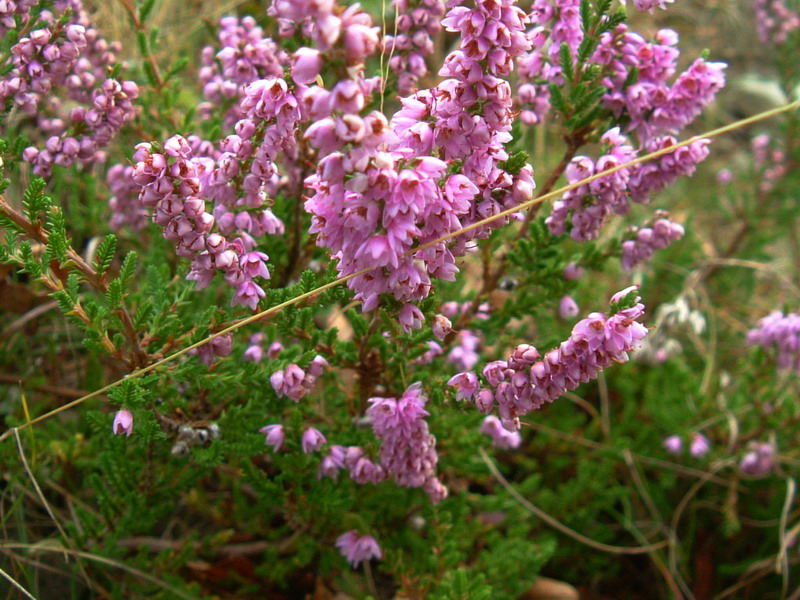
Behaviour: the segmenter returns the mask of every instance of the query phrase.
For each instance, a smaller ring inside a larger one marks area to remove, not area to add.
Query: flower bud
[[[302,437],[302,448],[304,453],[307,454],[318,451],[327,441],[324,435],[315,428],[307,428]]]
[[[579,314],[579,307],[573,298],[568,295],[562,296],[559,306],[559,312],[562,319],[567,320],[573,318]]]
[[[272,446],[274,451],[279,451],[285,439],[285,435],[284,426],[277,424],[272,424],[259,429],[259,432],[265,434],[265,444]]]
[[[124,409],[117,412],[113,421],[112,430],[114,434],[119,434],[124,433],[128,436],[132,435],[134,425],[133,420],[133,414],[128,410]]]
[[[294,55],[291,70],[291,75],[294,81],[299,84],[309,84],[315,81],[319,75],[322,67],[322,58],[320,52],[317,50],[305,47],[301,47]]]

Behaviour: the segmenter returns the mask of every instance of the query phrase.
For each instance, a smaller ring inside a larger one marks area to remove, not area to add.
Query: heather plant
[[[362,5],[326,0],[272,0],[267,6],[243,4],[176,50],[164,48],[152,1],[119,0],[129,25],[120,41],[105,38],[103,7],[78,0],[0,0],[0,169],[0,260],[2,465],[0,576],[9,597],[44,598],[542,598],[542,582],[561,580],[561,594],[623,598],[798,598],[797,504],[800,344],[797,224],[798,32],[797,6],[754,1],[749,33],[759,35],[787,104],[739,122],[708,114],[737,68],[693,50],[660,20],[679,8],[666,1],[556,0],[400,0]],[[716,151],[714,139],[735,132],[737,145]]]

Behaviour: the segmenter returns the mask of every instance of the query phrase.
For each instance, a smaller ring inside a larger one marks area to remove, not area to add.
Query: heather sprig
[[[621,555],[641,555],[636,566],[653,593],[691,596],[696,530],[714,561],[713,593],[724,595],[746,578],[752,594],[776,595],[770,572],[777,553],[789,578],[796,454],[788,437],[796,422],[791,371],[774,378],[771,357],[793,371],[786,298],[798,293],[780,261],[765,262],[790,228],[797,144],[779,128],[750,147],[756,169],[743,169],[720,148],[713,161],[728,168],[730,183],[701,191],[678,179],[704,169],[710,138],[791,109],[791,105],[678,142],[720,91],[726,74],[721,64],[679,55],[675,32],[636,35],[611,1],[515,3],[511,0],[397,0],[382,10],[328,0],[274,0],[265,10],[210,19],[204,48],[176,48],[154,0],[123,2],[139,54],[105,42],[78,1],[0,2],[2,76],[35,97],[7,95],[0,158],[9,180],[0,181],[0,310],[3,314],[0,380],[6,433],[0,434],[0,456],[23,469],[7,469],[10,523],[8,575],[37,586],[39,565],[26,562],[30,546],[68,550],[82,562],[64,567],[78,595],[197,597],[230,594],[503,599],[532,594],[542,567],[598,593],[628,591],[617,572]],[[615,294],[607,311],[580,315],[617,281],[622,269],[638,284]],[[728,330],[783,302],[784,311],[763,320],[748,336],[758,351],[742,351],[743,332]],[[769,566],[762,573],[713,549],[723,546]],[[664,212],[643,205],[654,201],[693,226],[685,231]],[[636,0],[632,8],[651,12],[669,2]],[[613,215],[632,214],[629,222],[606,228]],[[84,404],[107,393],[109,406]],[[654,251],[670,245],[669,265]],[[752,522],[771,535],[749,536]],[[655,315],[647,319],[638,286]],[[183,69],[196,55],[200,72]]]

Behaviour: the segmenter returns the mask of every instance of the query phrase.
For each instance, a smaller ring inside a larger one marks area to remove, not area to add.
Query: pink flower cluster
[[[190,351],[189,354],[198,356],[200,362],[210,367],[218,357],[225,357],[230,355],[232,351],[232,335],[228,334],[214,338],[211,342]]]
[[[531,50],[518,58],[518,64],[521,82],[518,88],[518,101],[521,107],[520,118],[526,125],[535,125],[541,123],[551,108],[548,83],[563,84],[564,80],[559,62],[560,46],[566,44],[574,61],[583,37],[579,7],[579,0],[535,0],[531,7],[531,20],[533,27],[527,34],[531,42]]]
[[[793,369],[800,374],[800,314],[794,313],[789,313],[785,315],[781,312],[774,312],[759,320],[757,327],[749,331],[747,337],[748,344],[759,345],[765,348],[775,347],[777,351],[777,365],[779,369]]]
[[[591,61],[604,66],[607,73],[602,82],[610,90],[603,98],[603,102],[618,119],[624,114],[631,120],[625,131],[635,131],[643,143],[666,133],[677,134],[698,116],[725,84],[724,63],[709,62],[699,57],[669,85],[668,81],[676,73],[679,54],[677,33],[665,28],[656,33],[655,42],[648,42],[638,34],[629,31],[625,25],[620,25],[612,32],[602,34],[600,44]],[[630,71],[637,68],[637,76],[634,83],[630,83]]]
[[[250,338],[248,348],[244,351],[243,359],[248,362],[260,363],[264,357],[264,351],[262,345],[265,339],[264,333],[255,333]],[[267,358],[274,360],[284,348],[282,344],[278,341],[274,341],[269,346],[266,353]]]
[[[452,280],[457,269],[452,255],[440,245],[412,256],[413,243],[427,241],[460,227],[457,215],[465,213],[476,190],[462,175],[446,176],[447,163],[431,156],[416,156],[412,150],[400,148],[386,118],[376,110],[362,117],[361,113],[370,95],[379,83],[376,79],[364,79],[361,73],[366,56],[377,48],[377,31],[366,14],[351,9],[344,11],[341,20],[341,40],[331,38],[330,43],[341,43],[349,66],[346,77],[334,84],[331,92],[318,86],[310,88],[306,97],[311,98],[313,123],[305,133],[320,157],[318,171],[305,181],[314,193],[304,206],[312,215],[311,233],[317,234],[317,244],[328,248],[336,259],[338,272],[344,277],[365,269],[369,271],[347,282],[364,303],[363,310],[370,311],[380,303],[380,294],[389,293],[405,304],[398,318],[405,330],[420,327],[423,321],[421,311],[409,302],[426,298],[431,288],[430,275]],[[390,145],[398,146],[394,152],[388,151]],[[438,183],[445,178],[444,190]]]
[[[140,186],[133,181],[134,167],[129,165],[117,164],[108,169],[106,180],[111,196],[109,200],[109,207],[112,213],[109,226],[116,231],[125,229],[136,232],[147,227],[148,217],[147,211],[139,200]]]
[[[430,154],[436,147],[440,157],[447,161],[458,161],[461,165],[461,178],[457,184],[465,191],[465,200],[471,200],[464,209],[460,207],[455,214],[464,226],[511,208],[531,198],[534,187],[531,166],[526,164],[516,173],[505,172],[501,163],[509,158],[504,145],[512,140],[513,102],[510,85],[504,78],[512,72],[515,59],[531,47],[523,31],[529,17],[510,0],[476,0],[472,8],[453,4],[442,23],[448,31],[461,33],[460,47],[446,57],[438,75],[448,77],[433,89],[419,92],[403,101],[403,108],[391,120],[399,139],[398,147],[406,147],[418,154]],[[460,256],[467,248],[467,243],[474,238],[487,238],[491,230],[508,223],[508,218],[496,220],[458,238],[453,251]],[[474,189],[468,187],[470,183],[477,187],[477,197]]]
[[[68,166],[77,163],[89,164],[105,161],[105,154],[101,151],[124,125],[137,115],[133,102],[140,92],[133,81],[120,82],[107,76],[107,69],[116,63],[115,53],[121,49],[118,43],[109,43],[92,27],[79,0],[58,0],[53,5],[53,11],[42,11],[37,22],[44,22],[46,26],[29,32],[14,45],[3,67],[4,74],[0,78],[0,102],[13,104],[28,116],[35,119],[38,131],[47,137],[43,147],[31,146],[24,151],[23,158],[34,165],[34,173],[48,177],[54,164]],[[18,14],[25,23],[29,18],[30,2],[5,2],[0,9],[0,21],[5,23],[9,17],[3,18],[2,14]],[[69,20],[62,24],[55,15],[71,10]]]
[[[425,418],[430,414],[424,409],[427,399],[423,394],[420,383],[415,383],[408,388],[400,399],[375,397],[369,400],[371,406],[367,409],[376,437],[381,440],[381,465],[386,473],[394,476],[397,485],[416,488],[422,487],[428,494],[433,502],[438,502],[447,496],[448,490],[436,476],[436,467],[438,460],[435,437],[430,433]]]
[[[786,0],[753,0],[759,39],[761,43],[766,44],[783,45],[787,40],[789,35],[800,27],[800,14],[788,6]]]
[[[671,242],[681,239],[684,233],[683,226],[670,220],[664,211],[655,211],[655,221],[651,227],[632,228],[631,232],[636,236],[622,243],[622,265],[624,270],[629,271],[640,262],[649,260],[657,249],[667,248]]]
[[[290,364],[286,369],[275,371],[270,377],[270,382],[278,397],[286,396],[292,401],[297,402],[308,393],[310,392],[316,382],[317,378],[321,376],[328,364],[327,360],[319,354],[312,361],[305,371],[296,364]]]
[[[366,535],[362,536],[355,530],[351,530],[340,536],[336,542],[336,546],[351,565],[355,568],[362,562],[382,558],[382,552],[376,540],[371,536]]]
[[[749,446],[749,451],[744,454],[738,466],[742,472],[753,477],[763,477],[769,474],[775,469],[777,462],[777,452],[773,443],[755,442],[751,442]]]
[[[477,376],[471,372],[457,374],[447,383],[456,388],[458,397],[473,398],[480,411],[488,414],[496,402],[503,427],[510,431],[520,429],[519,417],[539,408],[580,385],[597,377],[598,372],[616,362],[623,363],[628,360],[628,353],[637,347],[647,333],[647,329],[637,320],[645,313],[637,295],[635,305],[621,310],[609,317],[602,313],[593,313],[576,324],[570,337],[558,347],[546,353],[541,361],[537,349],[527,344],[518,346],[508,359],[490,362],[483,369],[484,388],[479,385]],[[611,300],[612,305],[623,300],[637,288],[631,287],[614,295]]]
[[[37,4],[38,0],[2,0],[0,3],[0,37],[5,36],[9,31],[17,28],[15,17],[20,19],[23,26],[27,25],[30,18],[30,11],[31,7]]]
[[[134,182],[141,187],[139,198],[142,204],[154,210],[153,220],[164,228],[164,238],[177,244],[177,255],[192,258],[192,269],[187,278],[195,280],[199,289],[208,286],[216,270],[222,271],[228,284],[237,289],[232,304],[243,304],[255,309],[259,301],[266,293],[254,282],[255,278],[269,279],[269,273],[265,263],[268,258],[265,254],[254,250],[252,237],[243,235],[230,242],[220,234],[211,232],[216,218],[206,210],[205,202],[201,197],[201,175],[207,167],[207,163],[195,159],[190,144],[181,136],[174,136],[164,143],[163,153],[154,151],[151,143],[138,144],[134,158],[137,162],[133,175]]]
[[[308,427],[304,432],[301,439],[301,446],[304,454],[308,454],[319,451],[327,441],[325,437],[320,431],[312,427]],[[265,444],[273,447],[273,451],[278,452],[282,448],[286,434],[284,426],[279,424],[270,424],[259,429],[259,432],[265,435]]]
[[[403,97],[417,91],[417,82],[429,72],[424,58],[434,51],[433,37],[442,30],[441,21],[446,9],[444,0],[393,0],[392,3],[397,11],[396,22],[397,35],[384,36],[384,50],[390,55],[389,66],[397,75],[397,91]]]
[[[386,474],[382,467],[371,460],[360,446],[352,446],[346,447],[339,445],[332,445],[328,454],[321,461],[318,473],[318,478],[327,477],[334,479],[338,478],[339,471],[345,469],[349,471],[351,479],[360,484],[379,483],[385,480]]]
[[[615,127],[600,140],[607,146],[607,153],[596,160],[582,156],[575,158],[566,173],[569,182],[573,183],[631,160],[642,154],[652,152],[672,145],[677,141],[671,136],[678,133],[700,114],[724,85],[724,64],[697,59],[670,83],[677,70],[677,34],[670,30],[660,30],[652,43],[622,25],[601,34],[596,48],[588,62],[575,68],[582,69],[601,67],[601,84],[607,89],[600,102],[618,121],[627,122],[624,133]],[[706,158],[708,141],[700,140],[645,164],[623,170],[569,192],[555,204],[548,223],[555,236],[570,231],[572,238],[580,241],[594,239],[605,218],[612,213],[627,214],[630,199],[646,203],[650,195],[674,182],[679,175],[693,175],[697,163]],[[579,48],[584,36],[577,0],[535,0],[531,19],[536,27],[529,33],[534,50],[518,59],[522,82],[518,91],[522,121],[528,124],[538,124],[550,109],[548,84],[564,85],[565,81],[560,64],[560,47],[566,43],[573,61],[577,61]],[[639,142],[636,149],[621,133],[634,134]],[[651,8],[659,3],[650,2],[638,8]],[[567,224],[571,212],[571,224]]]
[[[518,431],[508,431],[497,417],[493,415],[487,415],[480,428],[480,432],[487,435],[491,438],[494,447],[505,449],[514,449],[519,447],[522,441],[522,437]]]
[[[624,215],[630,211],[630,201],[646,203],[652,193],[665,188],[682,175],[692,175],[696,169],[696,164],[708,155],[708,140],[699,140],[649,162],[627,167],[566,192],[560,199],[555,201],[550,215],[545,221],[551,233],[561,235],[569,231],[571,238],[577,241],[585,241],[595,239],[607,217],[613,213]],[[595,161],[585,156],[576,156],[566,168],[565,175],[569,183],[576,183],[595,175],[620,166],[636,158],[639,154],[617,128],[613,128],[603,135],[601,142],[608,152]],[[646,142],[643,151],[650,152],[674,144],[676,140],[669,135]]]
[[[753,137],[752,144],[752,153],[754,166],[761,179],[759,186],[759,191],[763,193],[768,193],[786,176],[786,157],[784,153],[781,149],[772,147],[774,143],[770,136],[764,134]]]
[[[642,12],[647,11],[653,13],[657,7],[665,11],[667,4],[674,2],[674,0],[633,0],[633,4],[636,9]],[[622,4],[625,4],[624,0],[623,0]]]
[[[271,77],[282,77],[288,58],[286,52],[280,49],[270,37],[264,37],[264,30],[256,24],[255,19],[249,16],[238,19],[230,16],[220,19],[218,38],[220,47],[207,46],[202,49],[199,79],[207,102],[201,104],[197,107],[201,115],[208,117],[215,106],[229,106],[225,119],[226,125],[232,125],[242,117],[239,104],[243,97],[246,86],[260,79]]]
[[[464,329],[459,331],[457,335],[456,342],[448,354],[447,360],[453,364],[460,370],[469,370],[479,361],[478,348],[480,344],[480,340],[472,331]]]

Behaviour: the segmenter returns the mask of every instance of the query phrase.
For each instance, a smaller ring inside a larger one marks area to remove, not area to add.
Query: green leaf
[[[115,253],[117,244],[117,237],[113,234],[108,234],[98,246],[95,259],[95,267],[98,275],[102,275],[109,267]]]
[[[553,84],[549,84],[548,87],[551,95],[551,99],[553,107],[563,116],[567,114],[567,107],[560,86]]]
[[[508,160],[500,162],[498,166],[502,169],[511,174],[514,175],[518,174],[526,165],[528,163],[529,157],[528,153],[524,151],[520,151],[510,156]]]
[[[74,304],[72,300],[67,292],[63,290],[57,290],[49,295],[54,298],[58,303],[60,310],[65,314],[70,313],[73,309]]]
[[[20,226],[12,220],[4,213],[0,213],[0,228],[4,229],[6,233],[11,233],[15,235],[25,235],[25,230]]]
[[[43,274],[44,270],[42,266],[34,256],[30,242],[24,239],[20,244],[20,257],[23,264],[23,270],[29,272],[35,279]]]
[[[637,299],[639,296],[639,291],[637,286],[616,302],[612,302],[610,305],[610,310],[611,314],[615,314],[621,311],[632,307],[636,305]]]
[[[572,85],[574,78],[574,67],[570,49],[567,43],[562,42],[559,51],[559,61],[563,74],[568,86]]]
[[[122,291],[124,292],[130,284],[135,274],[138,260],[137,254],[133,251],[130,251],[126,256],[121,267],[118,279],[121,281]]]
[[[154,70],[152,66],[149,62],[145,62],[143,66],[144,68],[147,79],[150,86],[155,87],[159,84]]]
[[[301,293],[306,293],[316,288],[317,286],[317,278],[313,271],[309,270],[305,270],[301,275],[300,279],[300,283]]]
[[[590,28],[591,24],[591,9],[590,0],[580,0],[580,11],[581,23],[583,31],[586,32]]]
[[[121,278],[117,278],[109,284],[106,294],[106,301],[109,308],[113,310],[117,308],[121,305],[123,297],[123,285]]]
[[[154,49],[158,46],[159,36],[160,30],[158,26],[152,26],[149,37],[149,47],[152,51]]]
[[[61,263],[65,260],[69,244],[67,239],[65,218],[63,212],[57,207],[51,206],[48,211],[48,217],[47,226],[49,231],[48,236],[48,252],[53,259]]]
[[[44,179],[37,177],[32,180],[26,189],[23,194],[23,205],[29,220],[33,223],[39,223],[39,214],[50,206],[52,201],[49,197],[43,194],[46,184]]]
[[[167,72],[164,78],[165,81],[169,81],[172,77],[179,73],[187,67],[189,63],[188,57],[183,56],[178,59]]]
[[[139,10],[139,21],[142,23],[146,22],[155,4],[155,0],[145,0],[142,4]]]
[[[606,14],[610,7],[613,0],[597,0],[596,6],[596,10],[598,17],[600,17],[605,14]]]
[[[144,31],[137,31],[137,41],[140,52],[144,58],[149,55],[149,50],[147,41],[147,37]]]
[[[77,304],[79,300],[79,289],[80,281],[79,277],[77,273],[69,273],[67,277],[66,292],[71,300],[72,304]]]

